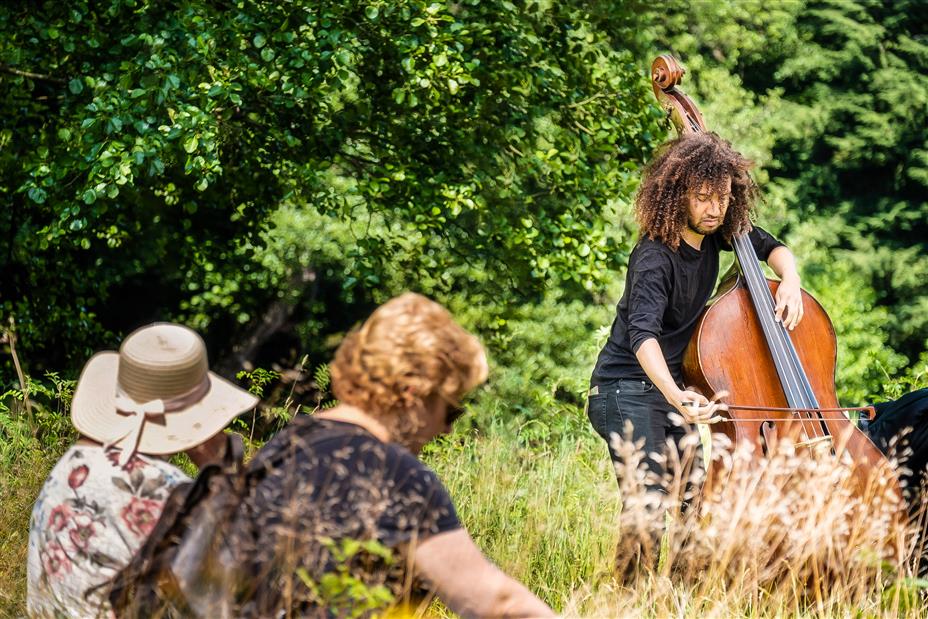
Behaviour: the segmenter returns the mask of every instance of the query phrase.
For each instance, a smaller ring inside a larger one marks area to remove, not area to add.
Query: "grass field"
[[[0,529],[3,533],[0,537],[0,617],[19,617],[25,615],[26,573],[27,545],[30,513],[35,499],[48,473],[64,450],[52,449],[46,450],[29,450],[19,454],[15,459],[3,462],[0,472]]]
[[[603,443],[575,419],[558,432],[540,433],[530,424],[483,424],[484,430],[463,428],[429,448],[424,457],[448,486],[463,522],[484,551],[505,570],[522,581],[554,607],[569,616],[714,617],[921,617],[928,614],[923,588],[927,583],[914,577],[910,568],[912,532],[893,528],[875,504],[856,503],[843,489],[846,481],[839,469],[788,454],[770,462],[768,468],[737,479],[729,492],[697,513],[676,517],[665,540],[664,556],[657,570],[640,572],[630,580],[616,578],[616,550],[618,543],[641,529],[658,530],[664,527],[642,508],[644,497],[636,486],[625,485],[626,508],[622,512],[616,483]],[[0,477],[0,524],[5,532],[0,547],[0,617],[24,615],[26,545],[30,507],[46,475],[67,443],[58,440],[51,449],[4,450]],[[480,414],[484,420],[498,414],[502,403],[484,400]],[[437,603],[430,610],[440,616],[449,614]]]
[[[892,509],[874,497],[854,498],[847,470],[822,458],[812,460],[794,453],[779,454],[762,467],[734,475],[731,485],[717,497],[672,522],[658,570],[640,572],[629,580],[617,578],[616,548],[622,531],[631,534],[664,529],[643,506],[645,496],[637,480],[625,483],[626,509],[621,513],[616,484],[602,443],[588,434],[563,439],[541,450],[498,436],[472,437],[467,441],[445,444],[428,456],[455,498],[463,521],[488,555],[560,611],[572,616],[861,617],[922,617],[928,612],[922,588],[928,583],[912,576],[913,531],[893,524]]]

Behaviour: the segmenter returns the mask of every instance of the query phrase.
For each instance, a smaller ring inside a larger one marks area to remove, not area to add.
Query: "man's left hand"
[[[786,278],[781,281],[777,289],[775,297],[776,301],[775,314],[776,320],[782,322],[787,329],[792,330],[798,325],[803,316],[803,309],[800,283],[798,278]]]

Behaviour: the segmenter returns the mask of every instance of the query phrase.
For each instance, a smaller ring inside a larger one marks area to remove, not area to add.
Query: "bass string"
[[[818,409],[820,406],[805,372],[789,332],[782,321],[778,322],[773,318],[773,309],[768,314],[768,319],[773,322],[778,345],[783,349],[794,371],[799,390],[802,392],[799,396],[805,406],[811,409]],[[766,280],[760,268],[759,262],[755,261],[754,265],[762,285],[762,289],[772,308],[774,302],[769,289],[766,285]],[[829,434],[829,430],[824,423],[820,422],[824,434]]]
[[[754,250],[747,236],[743,235],[737,238],[740,251],[739,261],[742,265],[749,291],[755,303],[759,320],[765,333],[776,364],[783,372],[784,389],[792,407],[810,406],[803,396],[800,377],[797,368],[784,345],[774,317],[774,302],[771,296]]]
[[[788,357],[781,343],[776,336],[775,326],[772,319],[773,307],[772,300],[768,294],[764,294],[761,288],[762,283],[758,278],[759,267],[753,248],[745,236],[739,236],[734,239],[736,252],[750,294],[756,309],[756,313],[780,376],[781,381],[788,400],[793,407],[799,407],[803,405],[797,386],[798,380],[795,370],[788,361]]]
[[[772,343],[787,361],[787,365],[790,371],[790,396],[795,400],[797,407],[803,407],[811,409],[819,409],[819,404],[807,376],[804,371],[793,342],[784,324],[774,319],[774,301],[759,263],[747,238],[743,238],[742,243],[751,251],[750,255],[754,258],[749,267],[752,271],[755,287],[764,301],[767,310],[764,314],[770,331],[773,335]],[[815,421],[820,431],[813,432],[816,435],[829,436],[830,432],[821,414],[811,411],[807,415]]]
[[[812,391],[786,329],[782,322],[777,322],[774,317],[775,305],[755,252],[747,236],[742,236],[739,240],[746,265],[746,278],[755,301],[760,301],[758,309],[759,318],[765,331],[769,335],[768,340],[774,355],[780,360],[778,364],[787,372],[785,377],[787,397],[793,401],[792,407],[801,408],[817,408],[818,404]]]
[[[782,322],[777,322],[774,317],[775,305],[755,252],[747,235],[739,235],[732,240],[747,283],[749,292],[757,310],[757,314],[781,379],[781,383],[790,406],[795,408],[812,409],[818,408],[818,404],[807,378],[803,371],[795,349]],[[812,418],[813,412],[799,415],[803,422],[803,427],[810,436],[820,437],[829,435],[828,429],[820,415],[818,419]]]

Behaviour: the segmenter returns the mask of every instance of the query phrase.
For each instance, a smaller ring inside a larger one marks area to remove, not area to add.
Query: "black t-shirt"
[[[428,595],[427,585],[416,581],[409,569],[413,544],[433,535],[461,527],[450,497],[435,473],[402,446],[382,442],[358,425],[300,415],[261,450],[249,467],[250,471],[266,470],[250,490],[233,527],[238,557],[256,589],[240,594],[239,615],[253,617],[275,616],[284,609],[288,616],[342,616],[384,587],[396,601]],[[336,592],[348,582],[361,583],[362,587],[346,597]]]
[[[649,338],[657,338],[671,373],[677,383],[682,385],[682,362],[684,352],[700,315],[713,292],[719,271],[719,251],[732,249],[718,233],[704,237],[699,251],[681,240],[678,250],[674,251],[659,241],[643,238],[638,242],[629,259],[625,290],[619,302],[609,338],[598,358],[591,381],[592,385],[605,385],[620,379],[648,380],[635,355],[641,344]],[[783,244],[761,228],[754,227],[748,235],[759,259],[766,260],[773,249]]]

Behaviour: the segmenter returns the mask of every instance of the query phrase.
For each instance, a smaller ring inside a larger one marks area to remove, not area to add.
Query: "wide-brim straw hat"
[[[259,401],[255,396],[209,371],[205,344],[197,333],[184,326],[170,323],[156,323],[136,330],[126,338],[118,352],[106,351],[95,354],[84,367],[73,396],[71,414],[73,424],[81,434],[107,446],[114,445],[123,451],[120,462],[125,463],[136,452],[155,455],[173,454],[199,445],[218,433],[240,414],[255,407]]]

